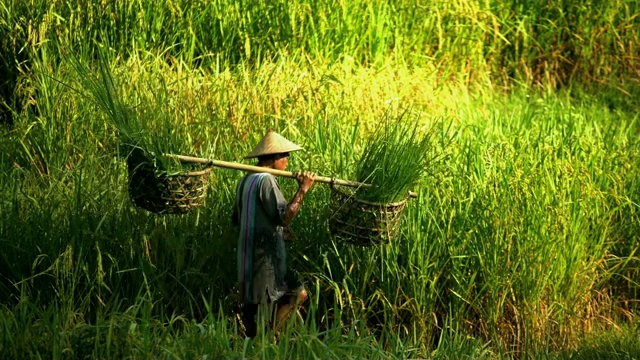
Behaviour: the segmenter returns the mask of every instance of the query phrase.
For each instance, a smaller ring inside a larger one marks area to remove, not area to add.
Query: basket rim
[[[176,174],[167,175],[168,177],[181,176],[198,176],[205,175],[211,172],[212,168],[213,167],[208,167],[202,170],[190,171],[183,171],[175,173]]]
[[[203,164],[199,164],[204,166],[202,170],[196,170],[180,171],[167,176],[169,177],[179,175],[198,176],[206,174],[212,171],[213,165],[209,164],[205,165]],[[133,170],[144,167],[150,167],[155,168],[154,164],[147,158],[146,161],[139,162],[135,162],[127,155],[126,159],[129,166],[133,165],[134,169]],[[138,146],[132,146],[133,150],[130,152],[139,151],[146,152],[144,149]],[[183,159],[178,159],[179,162],[183,164],[194,164],[194,162]],[[152,152],[148,152],[153,158],[157,158],[156,154]]]
[[[331,189],[336,192],[340,194],[348,197],[358,202],[363,204],[375,206],[390,207],[401,206],[405,204],[409,198],[408,193],[404,199],[396,202],[390,203],[374,202],[358,198],[355,194],[350,194],[337,188],[336,184],[331,184]]]
[[[179,176],[200,176],[209,174],[212,170],[214,166],[210,165],[201,170],[191,170],[179,171],[171,174],[167,174],[163,175],[169,178]],[[141,163],[128,163],[129,169],[135,172],[136,171],[147,168],[153,168],[154,166],[149,163],[143,162]]]

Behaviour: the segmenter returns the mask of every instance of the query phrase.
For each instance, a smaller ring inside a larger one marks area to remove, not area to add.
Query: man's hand
[[[307,193],[310,189],[314,183],[315,179],[315,174],[309,171],[301,171],[295,173],[295,177],[299,185],[299,190],[304,191],[302,192]]]

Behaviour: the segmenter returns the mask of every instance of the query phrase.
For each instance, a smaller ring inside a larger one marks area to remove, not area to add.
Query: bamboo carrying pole
[[[257,166],[243,164],[218,160],[179,155],[166,154],[165,156],[185,162],[196,163],[230,169],[252,172],[265,172],[273,175],[291,178],[295,178],[296,174],[292,172]],[[351,181],[315,175],[315,181],[325,183],[358,188],[361,187],[368,188],[374,185],[355,181]],[[408,195],[413,198],[417,197],[416,193],[410,191]]]

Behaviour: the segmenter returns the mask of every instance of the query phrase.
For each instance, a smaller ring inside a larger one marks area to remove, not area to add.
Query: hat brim
[[[285,151],[272,152],[268,152],[257,154],[250,154],[242,158],[245,159],[249,159],[256,158],[264,156],[268,156],[280,154],[289,153],[296,151],[303,150],[305,149],[301,147],[298,148],[293,150]]]
[[[269,131],[262,139],[258,145],[254,148],[252,152],[245,156],[244,159],[249,159],[258,157],[284,153],[288,153],[296,151],[303,150],[303,148],[272,131]]]

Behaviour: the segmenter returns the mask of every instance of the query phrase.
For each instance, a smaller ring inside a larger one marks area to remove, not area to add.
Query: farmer
[[[297,173],[298,190],[288,203],[284,197],[274,176],[268,173],[249,173],[238,182],[236,190],[236,201],[233,213],[233,223],[240,228],[238,244],[238,277],[242,307],[242,320],[245,327],[245,335],[252,338],[257,335],[257,318],[259,308],[269,310],[265,315],[271,320],[273,315],[277,324],[283,322],[295,308],[296,303],[301,304],[307,299],[307,292],[286,267],[286,253],[284,243],[284,230],[299,211],[303,198],[313,185],[315,175],[307,171]],[[288,164],[289,153],[302,148],[270,130],[261,141],[245,159],[258,158],[257,166],[285,171]]]

